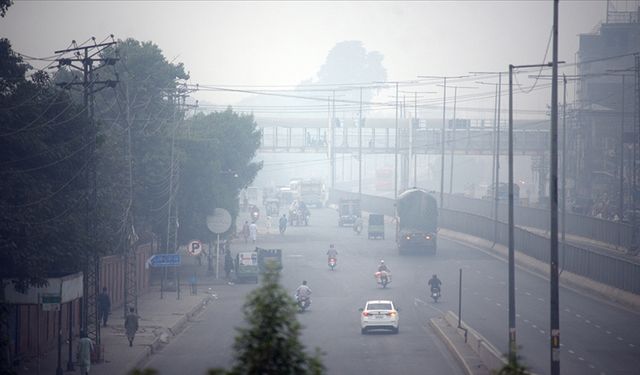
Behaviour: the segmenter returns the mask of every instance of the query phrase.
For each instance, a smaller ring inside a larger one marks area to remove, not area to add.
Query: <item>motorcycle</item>
[[[377,284],[382,286],[382,288],[386,288],[387,286],[391,281],[391,275],[389,272],[385,271],[379,271],[374,274],[374,276],[376,279]]]
[[[332,271],[334,270],[337,264],[337,259],[334,257],[330,257],[328,260],[328,265]]]
[[[299,310],[299,312],[303,312],[310,307],[311,303],[311,299],[310,297],[306,297],[296,296],[296,300]]]
[[[431,287],[431,298],[433,298],[434,302],[437,303],[439,298],[441,297],[441,293],[440,288],[436,287]]]

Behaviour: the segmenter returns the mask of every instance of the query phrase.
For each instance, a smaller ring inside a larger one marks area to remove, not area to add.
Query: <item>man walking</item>
[[[80,331],[80,339],[77,345],[77,360],[80,370],[81,375],[88,375],[90,370],[91,360],[91,354],[93,350],[93,343],[88,337],[85,331]]]
[[[99,321],[101,320],[103,322],[103,326],[106,327],[107,325],[107,321],[111,306],[110,298],[107,292],[107,288],[103,286],[102,292],[98,295],[97,299],[98,309]]]
[[[230,274],[233,267],[234,266],[233,259],[229,250],[227,249],[225,253],[224,264],[225,275],[227,280],[230,281]]]
[[[127,338],[129,342],[129,346],[131,347],[136,333],[138,329],[138,323],[139,317],[135,314],[133,306],[131,307],[129,312],[126,317],[124,326],[125,328]]]
[[[251,223],[249,227],[250,235],[251,238],[254,245],[256,243],[257,235],[257,226],[255,223]]]

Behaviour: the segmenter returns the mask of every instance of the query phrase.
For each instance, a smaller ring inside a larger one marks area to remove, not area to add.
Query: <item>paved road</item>
[[[462,374],[461,370],[443,345],[427,326],[428,319],[448,310],[458,311],[458,271],[463,269],[463,318],[503,352],[507,351],[507,270],[505,262],[473,247],[440,238],[438,256],[398,255],[394,247],[392,228],[387,228],[387,241],[366,240],[366,236],[357,236],[348,228],[338,228],[335,210],[312,210],[312,226],[305,228],[289,228],[284,238],[276,234],[259,236],[258,246],[277,247],[284,249],[284,267],[281,283],[292,292],[306,278],[313,290],[313,305],[310,311],[298,316],[304,326],[303,341],[311,351],[316,346],[325,352],[324,362],[332,374],[381,374],[400,372],[411,374]],[[561,289],[561,366],[563,374],[640,374],[640,334],[639,315],[593,299],[569,290]],[[244,324],[240,310],[246,294],[256,286],[250,285],[216,286],[217,299],[194,324],[150,360],[149,365],[167,374],[182,373],[204,373],[207,368],[230,365],[233,357],[232,347],[235,327]],[[516,283],[518,343],[525,361],[537,374],[548,374],[548,281],[518,269]],[[359,334],[359,309],[366,299],[391,298],[400,306],[400,334]],[[383,257],[393,272],[394,280],[387,290],[377,289],[372,276],[378,261]],[[443,281],[443,299],[437,305],[428,300],[426,281],[435,272]],[[333,241],[340,252],[337,270],[332,273],[326,265],[326,248]],[[233,250],[241,250],[247,245],[239,244]]]

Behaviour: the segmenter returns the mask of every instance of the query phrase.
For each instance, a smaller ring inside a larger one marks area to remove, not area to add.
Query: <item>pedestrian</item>
[[[244,221],[246,222],[243,225],[242,231],[242,235],[244,238],[246,244],[248,241],[248,239],[250,235],[250,227],[248,221]]]
[[[88,375],[90,370],[91,360],[91,354],[93,350],[93,345],[92,341],[88,337],[85,331],[80,331],[80,338],[77,345],[77,353],[76,351],[77,358],[77,362],[80,368],[81,375]]]
[[[191,295],[197,295],[197,278],[195,270],[189,280],[189,282],[191,291]]]
[[[266,219],[266,228],[267,234],[270,234],[270,230],[272,225],[272,220],[271,216],[267,216]]]
[[[102,292],[98,295],[97,299],[98,309],[98,314],[99,316],[98,321],[102,321],[105,328],[107,325],[108,316],[110,312],[111,304],[110,298],[107,292],[107,288],[103,286]]]
[[[251,223],[249,227],[250,235],[251,238],[254,244],[256,243],[257,235],[257,226],[255,223]]]
[[[231,270],[232,270],[234,265],[233,263],[233,259],[229,250],[227,249],[225,253],[224,264],[224,268],[227,281],[228,280],[230,280],[230,276]]]
[[[127,338],[129,342],[129,346],[131,347],[136,333],[138,329],[138,323],[139,319],[138,315],[136,315],[133,307],[130,307],[129,312],[126,317],[124,325],[126,333]]]

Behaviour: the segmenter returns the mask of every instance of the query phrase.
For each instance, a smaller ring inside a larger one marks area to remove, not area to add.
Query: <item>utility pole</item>
[[[457,120],[456,116],[457,102],[457,92],[458,88],[465,89],[475,89],[478,87],[458,86],[454,86],[454,95],[453,116],[453,120],[452,135],[450,151],[450,173],[449,194],[452,194],[453,181],[454,169],[454,157],[456,146],[456,136]]]
[[[418,76],[418,78],[443,78],[443,85],[444,89],[443,94],[443,112],[442,123],[441,146],[441,165],[440,188],[440,208],[443,208],[444,194],[444,180],[445,158],[445,146],[446,124],[446,100],[447,78],[463,78],[468,76]]]
[[[394,201],[397,200],[398,192],[398,133],[398,82],[395,82],[395,122],[394,145]]]
[[[632,180],[632,201],[633,205],[632,216],[632,238],[631,253],[636,253],[638,250],[638,217],[637,219],[638,201],[637,167],[638,163],[637,161],[640,145],[640,53],[634,54],[635,60],[635,96],[636,100],[635,107],[635,118],[637,122],[634,133],[635,136],[633,142],[633,156],[632,169],[633,173]]]
[[[359,197],[360,201],[362,197],[362,124],[363,117],[362,114],[362,92],[363,88],[360,86],[359,91],[360,96],[358,125],[358,192]]]
[[[87,247],[89,251],[85,259],[85,267],[83,284],[82,313],[82,329],[95,344],[98,355],[97,361],[103,360],[99,357],[101,352],[100,331],[96,300],[99,293],[99,281],[100,259],[95,252],[96,247],[97,223],[97,172],[96,152],[97,129],[94,120],[94,105],[95,93],[109,87],[114,88],[118,82],[117,80],[106,80],[102,81],[96,80],[94,76],[95,72],[107,66],[113,66],[118,58],[101,58],[99,54],[116,43],[111,34],[112,42],[97,44],[93,36],[93,45],[77,46],[67,49],[54,51],[55,54],[73,53],[73,58],[58,58],[58,68],[67,67],[81,71],[83,75],[82,82],[66,82],[57,84],[67,89],[73,86],[81,86],[83,90],[83,106],[89,121],[88,158],[90,165],[86,178],[88,187],[86,197],[86,228],[89,241]],[[102,66],[94,67],[95,62],[102,62]]]
[[[560,375],[560,340],[559,317],[559,284],[558,261],[558,202],[557,171],[558,167],[557,163],[558,155],[557,133],[558,121],[558,92],[557,88],[558,68],[558,16],[559,0],[554,0],[553,7],[553,34],[552,77],[551,108],[551,166],[550,171],[551,175],[550,194],[550,235],[550,309],[550,342],[551,375]]]

